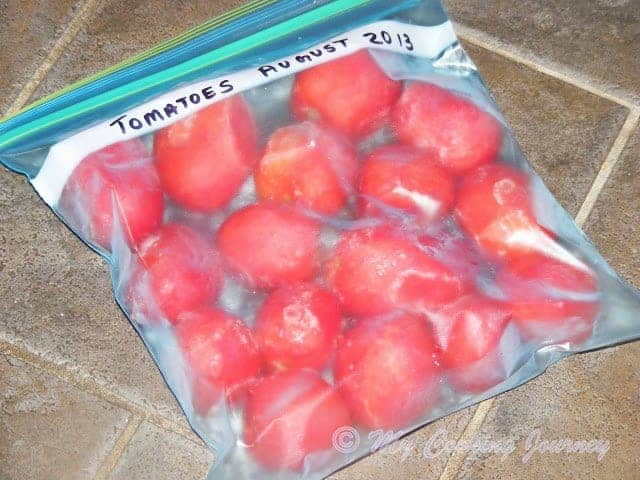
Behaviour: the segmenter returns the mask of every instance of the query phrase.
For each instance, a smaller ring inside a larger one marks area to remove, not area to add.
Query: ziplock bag
[[[429,422],[524,383],[564,356],[639,338],[638,294],[615,274],[530,168],[474,66],[459,44],[440,4],[432,0],[256,1],[38,103],[0,124],[0,157],[10,169],[26,174],[40,196],[72,230],[111,264],[116,299],[141,336],[192,425],[217,456],[210,478],[321,478],[368,453],[379,429],[397,438]]]

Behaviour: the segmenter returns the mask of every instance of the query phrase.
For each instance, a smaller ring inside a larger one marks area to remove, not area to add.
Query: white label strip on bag
[[[31,183],[48,205],[56,205],[66,182],[78,163],[91,153],[117,142],[141,136],[172,124],[218,101],[233,95],[287,76],[320,64],[348,55],[364,48],[385,50],[425,58],[436,58],[457,39],[450,22],[430,27],[411,25],[393,21],[381,21],[358,28],[299,53],[268,64],[230,74],[224,77],[198,82],[173,90],[139,106],[57,143],[50,150],[39,172]]]

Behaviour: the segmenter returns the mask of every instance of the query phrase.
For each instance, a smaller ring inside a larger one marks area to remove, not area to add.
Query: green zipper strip
[[[0,149],[23,138],[43,130],[52,125],[91,111],[128,97],[135,96],[153,87],[178,79],[205,68],[209,68],[218,63],[250,51],[258,46],[274,41],[287,36],[294,32],[313,25],[334,16],[345,13],[367,3],[372,0],[335,0],[335,1],[238,40],[220,48],[165,70],[108,91],[30,122],[0,136]]]
[[[33,108],[48,102],[65,94],[111,74],[124,69],[179,46],[191,40],[196,37],[232,21],[257,9],[267,6],[276,2],[278,0],[254,0],[246,4],[231,10],[219,16],[209,20],[172,38],[155,45],[149,49],[133,56],[121,62],[67,86],[32,103],[17,112],[2,118],[2,122]]]

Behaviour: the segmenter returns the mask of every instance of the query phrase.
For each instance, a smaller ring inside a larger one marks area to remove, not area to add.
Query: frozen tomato
[[[433,408],[439,400],[441,387],[441,376],[439,364],[439,350],[426,321],[421,318],[404,313],[399,313],[371,319],[362,320],[339,339],[334,371],[335,380],[356,422],[370,429],[382,428],[396,430],[406,427]]]
[[[318,222],[287,206],[270,204],[251,205],[233,213],[223,224],[218,233],[218,246],[228,266],[250,285],[262,288],[274,288],[281,285],[306,280],[314,274],[316,265],[316,253],[320,227]]]
[[[358,137],[365,136],[382,126],[393,105],[401,93],[402,83],[389,78],[367,51],[362,51],[304,71],[297,75],[294,83],[292,95],[292,109],[295,116],[300,119],[321,120],[348,135]]]
[[[259,349],[250,329],[239,319],[221,310],[209,307],[203,307],[199,309],[181,314],[176,330],[177,341],[182,351],[192,385],[193,401],[194,408],[200,413],[206,413],[220,398],[222,394],[226,393],[230,402],[236,402],[241,400],[247,388],[260,374],[262,363]]]
[[[302,369],[281,372],[265,378],[249,389],[244,415],[244,441],[255,458],[267,468],[275,470],[300,470],[309,455],[322,453],[332,448],[332,438],[335,431],[351,424],[349,412],[341,396],[314,371]]]
[[[110,249],[111,240],[115,228],[121,229],[121,233],[130,246],[135,246],[161,224],[163,212],[163,197],[158,178],[149,153],[141,140],[135,139],[113,144],[89,155],[76,167],[66,184],[60,200],[61,212],[70,219],[71,223],[91,240],[106,249]]]
[[[541,253],[534,253],[522,257],[508,264],[505,271],[519,279],[550,287],[557,293],[567,292],[586,293],[593,293],[598,291],[598,284],[594,272],[585,264],[574,255],[562,260],[547,256]]]
[[[165,225],[140,245],[139,258],[131,277],[128,295],[131,310],[140,312],[143,317],[157,310],[172,323],[176,323],[180,313],[194,309],[214,300],[219,290],[222,279],[221,271],[215,250],[197,233],[185,225],[175,223]],[[157,319],[152,317],[148,321],[152,323]]]
[[[458,173],[466,171],[476,166],[494,161],[500,148],[502,140],[502,131],[500,125],[496,119],[470,101],[435,85],[427,83],[413,83],[405,89],[392,114],[394,127],[400,141],[423,149],[433,149],[439,154],[440,162],[447,168]]]
[[[258,312],[254,329],[265,360],[274,370],[305,367],[320,369],[326,365],[332,354],[342,321],[340,304],[333,295],[313,283],[303,283],[282,287],[268,295]]]
[[[434,153],[405,146],[393,145],[379,148],[371,153],[362,166],[359,183],[359,214],[377,214],[389,207],[395,208],[418,216],[425,221],[432,221],[444,215],[452,206],[454,199],[454,177],[440,166]]]
[[[399,308],[420,312],[436,308],[457,298],[466,290],[467,284],[450,269],[420,248],[415,240],[387,227],[378,227],[348,232],[341,238],[332,255],[325,264],[324,273],[328,284],[349,312],[356,315],[373,315]]]
[[[251,171],[257,159],[257,140],[256,129],[252,115],[242,96],[238,95],[216,103],[158,132],[154,142],[155,161],[162,186],[166,192],[176,203],[185,208],[197,211],[213,211],[226,205],[236,193]]]
[[[471,171],[464,177],[459,186],[456,207],[457,218],[470,236],[491,256],[516,261],[521,258],[538,252],[544,252],[547,256],[566,257],[567,253],[555,240],[553,234],[538,224],[534,212],[527,179],[524,172],[504,164],[494,163]]]
[[[480,393],[498,384],[506,378],[514,362],[519,345],[519,338],[514,328],[508,328],[513,315],[506,305],[477,293],[472,293],[447,306],[429,317],[433,324],[442,350],[442,364],[446,371],[449,382],[458,391],[474,393]]]
[[[332,214],[339,210],[345,203],[349,194],[353,189],[358,166],[358,160],[354,148],[338,134],[311,122],[305,122],[300,124],[284,127],[276,131],[270,138],[264,155],[260,161],[255,174],[256,189],[260,198],[288,203],[296,203],[322,213]]]
[[[600,308],[600,294],[596,279],[592,271],[583,264],[579,267],[540,254],[506,266],[499,271],[496,280],[497,285],[501,288],[512,311],[518,328],[527,340],[542,343],[581,343],[591,336],[594,323]]]

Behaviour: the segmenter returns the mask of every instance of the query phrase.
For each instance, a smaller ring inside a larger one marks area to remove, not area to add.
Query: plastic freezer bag
[[[530,168],[472,63],[458,43],[440,4],[434,1],[286,1],[253,3],[133,60],[53,96],[0,124],[0,154],[5,165],[27,175],[39,194],[67,225],[111,263],[116,299],[141,336],[194,429],[217,454],[211,478],[320,478],[370,452],[377,429],[398,437],[440,417],[524,383],[566,355],[638,338],[638,295],[614,273]]]

